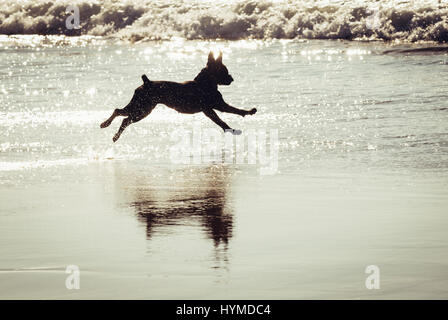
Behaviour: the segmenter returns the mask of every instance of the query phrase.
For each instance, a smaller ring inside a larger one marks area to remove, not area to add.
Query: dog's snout
[[[230,74],[229,76],[230,82],[233,82],[234,80],[232,76]]]

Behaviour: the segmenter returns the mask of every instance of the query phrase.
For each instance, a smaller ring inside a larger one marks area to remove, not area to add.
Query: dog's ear
[[[215,62],[214,56],[212,51],[211,50],[208,56],[207,66],[210,66],[214,64]]]
[[[217,57],[216,62],[222,64],[222,51],[220,51],[218,58]]]

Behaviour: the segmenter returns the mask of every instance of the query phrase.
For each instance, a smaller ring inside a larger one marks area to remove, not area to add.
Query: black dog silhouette
[[[113,142],[117,141],[124,130],[130,124],[141,120],[150,114],[157,104],[161,103],[181,113],[191,114],[202,112],[225,131],[228,130],[234,134],[240,134],[242,131],[232,129],[223,121],[218,116],[214,110],[224,112],[237,114],[242,116],[255,114],[257,110],[254,108],[250,110],[244,110],[233,107],[227,104],[223,99],[221,94],[218,90],[218,85],[230,85],[233,80],[226,67],[222,62],[222,52],[215,61],[212,51],[210,51],[207,64],[195,78],[194,80],[181,83],[166,81],[151,81],[144,74],[142,77],[144,84],[136,89],[134,94],[129,104],[122,109],[115,109],[110,118],[103,122],[100,126],[102,128],[108,127],[117,116],[126,116],[121,125],[117,133],[113,136]]]

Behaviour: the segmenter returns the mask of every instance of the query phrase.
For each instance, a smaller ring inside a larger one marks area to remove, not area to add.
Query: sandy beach
[[[297,299],[443,298],[446,293],[446,216],[446,184],[431,177],[388,175],[375,172],[306,173],[295,175],[257,176],[247,170],[222,165],[189,167],[149,166],[145,162],[135,163],[111,161],[62,168],[35,169],[35,175],[43,174],[47,179],[34,185],[2,187],[2,202],[1,228],[2,258],[1,267],[2,299],[28,298],[35,299],[109,298],[138,299],[242,299],[246,298]],[[366,290],[364,268],[372,264],[380,266],[383,272],[381,290]],[[81,290],[66,290],[66,265],[78,265],[81,271]]]

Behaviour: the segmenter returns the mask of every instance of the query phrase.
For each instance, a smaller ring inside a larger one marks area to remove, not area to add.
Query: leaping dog
[[[207,64],[195,78],[194,80],[181,83],[166,81],[152,81],[147,78],[146,75],[142,75],[143,85],[137,88],[129,104],[122,109],[115,109],[112,115],[99,126],[102,128],[108,127],[117,116],[126,116],[117,132],[113,137],[113,141],[116,142],[126,127],[132,123],[138,122],[150,114],[157,104],[161,103],[181,113],[192,114],[202,112],[225,131],[229,131],[235,134],[240,134],[242,131],[232,129],[222,120],[218,116],[214,110],[224,112],[237,114],[243,116],[256,114],[257,110],[253,108],[250,110],[244,110],[233,107],[227,104],[223,99],[221,94],[218,90],[218,85],[230,85],[233,79],[229,73],[227,68],[222,62],[222,51],[216,60],[210,51],[208,58]]]

